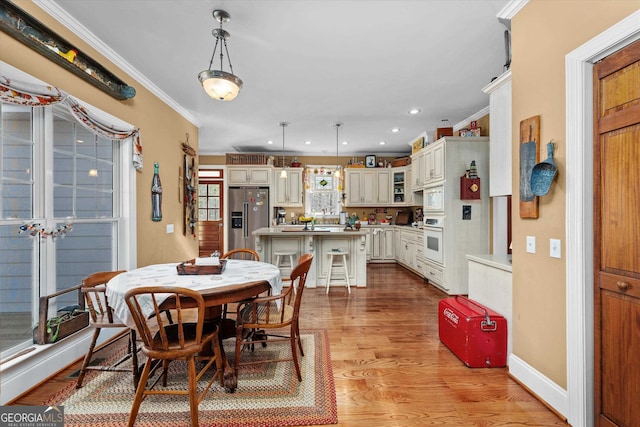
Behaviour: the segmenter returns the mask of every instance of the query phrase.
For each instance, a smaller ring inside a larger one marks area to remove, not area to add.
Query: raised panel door
[[[431,169],[432,169],[431,178],[432,182],[443,180],[445,176],[445,143],[441,143],[432,148]]]
[[[391,188],[392,183],[391,170],[389,169],[384,169],[376,171],[377,179],[377,204],[383,204],[388,205],[392,203],[392,192]]]
[[[377,172],[373,170],[371,171],[364,171],[361,175],[360,183],[361,189],[361,195],[362,197],[361,204],[366,205],[373,205],[378,203],[377,186]]]
[[[380,234],[384,237],[384,242],[383,249],[382,258],[386,260],[395,260],[395,249],[394,234],[394,230],[390,229],[384,229]]]

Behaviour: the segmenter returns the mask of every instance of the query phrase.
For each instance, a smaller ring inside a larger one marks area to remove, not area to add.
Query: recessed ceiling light
[[[415,115],[419,113],[420,113],[421,110],[416,108],[409,110],[409,114],[411,115]]]
[[[344,141],[343,140],[342,145],[348,145],[348,141]]]
[[[305,141],[305,145],[310,145],[311,143],[311,141]]]
[[[77,143],[84,143],[84,141],[80,139],[77,139]]]
[[[274,143],[274,141],[272,140],[268,140],[267,143],[268,144],[270,145]]]
[[[394,133],[398,133],[400,130],[400,128],[393,128],[391,131]]]
[[[380,141],[379,145],[380,143],[380,145],[384,145],[387,143],[384,141]]]

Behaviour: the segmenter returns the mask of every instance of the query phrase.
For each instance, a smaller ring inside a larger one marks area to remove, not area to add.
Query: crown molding
[[[183,117],[197,127],[201,127],[200,121],[192,114],[163,91],[154,83],[124,59],[94,34],[78,21],[71,16],[54,1],[44,0],[32,0],[38,6],[102,55],[121,69]]]

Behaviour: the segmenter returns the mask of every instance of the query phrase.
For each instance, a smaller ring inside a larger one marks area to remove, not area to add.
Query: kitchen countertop
[[[266,227],[251,232],[254,236],[265,236],[279,234],[291,236],[314,235],[345,234],[357,236],[365,234],[361,231],[357,231],[353,230],[345,231],[342,226],[315,226],[313,230],[303,230],[304,226],[302,225],[294,225],[290,226]]]
[[[467,254],[466,257],[469,260],[506,271],[511,273],[512,271],[511,255],[499,255],[489,254],[471,255]]]

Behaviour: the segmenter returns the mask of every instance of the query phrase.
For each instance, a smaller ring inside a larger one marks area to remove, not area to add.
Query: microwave
[[[444,210],[444,185],[432,187],[423,190],[424,212],[425,216],[428,213],[442,213]]]

